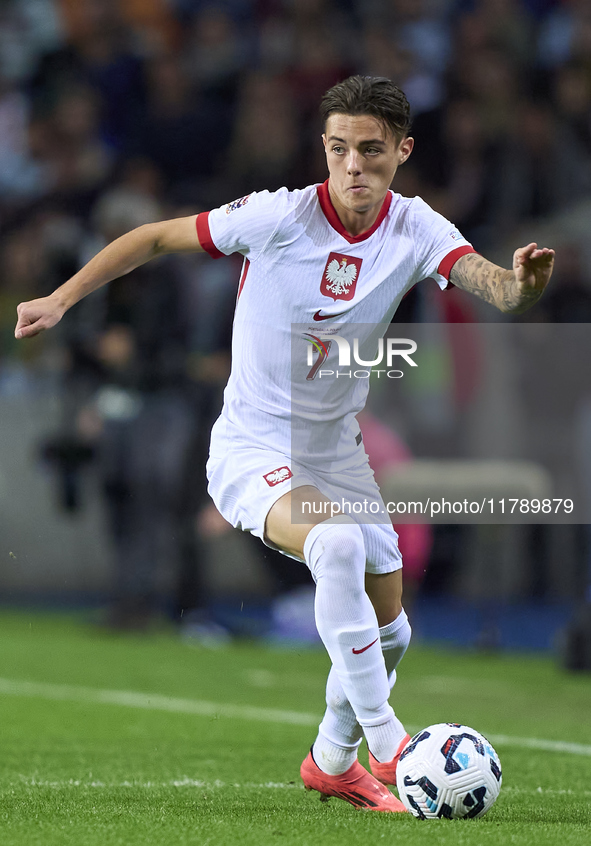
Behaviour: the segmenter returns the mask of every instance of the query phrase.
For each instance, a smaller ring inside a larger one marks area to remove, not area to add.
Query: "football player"
[[[532,242],[515,250],[512,269],[499,267],[477,253],[454,226],[417,197],[408,199],[390,190],[396,171],[413,152],[409,105],[402,91],[390,79],[354,76],[334,86],[323,96],[324,144],[329,176],[325,183],[293,191],[257,192],[200,215],[142,226],[115,240],[50,296],[19,305],[16,338],[27,338],[55,325],[72,305],[99,287],[162,253],[204,251],[216,258],[239,252],[244,258],[234,322],[232,368],[220,416],[213,428],[207,470],[210,494],[222,515],[231,523],[308,566],[316,583],[315,613],[318,630],[332,662],[326,690],[326,710],[315,741],[300,770],[305,786],[327,796],[337,796],[357,807],[379,811],[405,811],[404,806],[384,785],[395,784],[397,759],[409,736],[388,702],[397,667],[409,644],[411,629],[402,605],[402,563],[395,534],[368,464],[356,418],[365,401],[369,379],[347,377],[346,361],[337,360],[340,337],[359,344],[359,350],[375,348],[376,332],[359,340],[360,327],[387,327],[404,294],[418,281],[432,278],[443,290],[450,282],[507,312],[522,312],[538,300],[551,276],[555,252]],[[364,736],[369,749],[371,773],[357,761],[357,749]],[[370,504],[363,512],[341,507],[341,503]],[[326,379],[327,370],[339,376]]]

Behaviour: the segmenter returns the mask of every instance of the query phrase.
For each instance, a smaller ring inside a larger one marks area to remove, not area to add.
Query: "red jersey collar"
[[[392,199],[392,192],[388,190],[377,218],[370,229],[357,236],[351,235],[344,227],[333,205],[329,192],[328,183],[328,178],[325,182],[317,187],[317,192],[320,205],[325,216],[330,225],[343,237],[351,244],[362,242],[371,236],[379,227],[388,213]]]

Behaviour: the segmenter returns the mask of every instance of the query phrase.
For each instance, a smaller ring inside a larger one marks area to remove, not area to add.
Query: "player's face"
[[[413,138],[407,137],[399,142],[380,121],[368,115],[353,116],[342,114],[331,114],[326,123],[326,130],[323,137],[329,172],[329,190],[332,202],[345,228],[353,235],[360,234],[373,226],[398,166],[408,158],[414,145]]]

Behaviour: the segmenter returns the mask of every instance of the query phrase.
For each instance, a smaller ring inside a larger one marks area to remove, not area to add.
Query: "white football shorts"
[[[362,530],[367,555],[366,572],[377,574],[388,573],[402,568],[402,561],[397,542],[398,536],[393,527],[362,445],[359,449],[359,462],[345,472],[333,473],[295,463],[286,455],[257,445],[251,441],[221,443],[221,439],[215,437],[207,466],[208,487],[209,493],[221,514],[232,526],[253,534],[272,547],[264,535],[266,518],[273,504],[286,493],[304,485],[312,485],[354,519]],[[330,509],[325,519],[331,518]]]

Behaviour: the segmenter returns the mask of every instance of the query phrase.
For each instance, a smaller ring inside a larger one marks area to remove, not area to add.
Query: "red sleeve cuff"
[[[449,276],[454,265],[459,258],[467,254],[476,252],[472,246],[464,245],[453,250],[444,257],[437,268],[437,272],[449,281]]]
[[[197,235],[201,246],[211,257],[216,259],[225,256],[214,244],[211,234],[208,220],[210,211],[198,213],[196,220]]]

